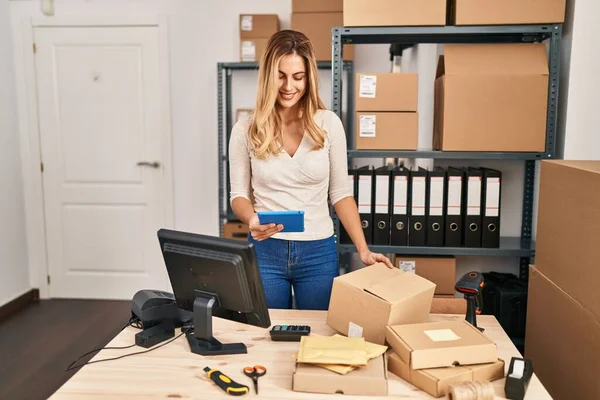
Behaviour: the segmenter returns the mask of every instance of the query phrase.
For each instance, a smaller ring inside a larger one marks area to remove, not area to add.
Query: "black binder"
[[[502,174],[500,171],[486,168],[482,168],[483,172],[483,206],[482,241],[482,247],[489,248],[498,248],[500,245],[500,228],[501,180]]]
[[[364,234],[367,244],[373,244],[373,195],[373,169],[369,166],[365,166],[357,169],[358,204],[358,210]]]
[[[481,247],[482,203],[482,187],[483,173],[481,169],[469,167],[467,171],[467,178],[465,192],[466,207],[465,212],[464,246],[467,247]]]
[[[409,192],[410,170],[402,166],[395,168],[392,172],[391,191],[391,245],[396,246],[408,246],[408,230]]]
[[[411,171],[410,184],[410,200],[409,223],[409,246],[426,246],[426,240],[426,184],[428,171],[420,167],[417,171]]]
[[[358,203],[358,195],[357,174],[357,170],[353,168],[348,168],[348,179],[349,187],[351,191],[356,202]],[[349,236],[342,223],[340,221],[340,244],[353,244]]]
[[[390,245],[390,187],[391,169],[388,165],[383,167],[377,168],[374,173],[374,208],[373,244],[378,245]]]
[[[444,200],[446,177],[446,171],[440,167],[435,167],[433,171],[429,171],[427,177],[426,213],[427,221],[427,227],[426,240],[427,246],[434,247],[440,247],[444,246]]]
[[[465,172],[463,169],[449,167],[447,171],[445,208],[445,247],[461,247],[463,243],[462,239],[463,233],[463,212]]]

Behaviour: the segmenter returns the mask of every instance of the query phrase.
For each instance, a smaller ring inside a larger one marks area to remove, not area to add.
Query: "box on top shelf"
[[[428,321],[435,285],[423,278],[416,275],[389,268],[382,262],[338,277],[334,280],[327,318],[328,326],[348,336],[363,336],[366,341],[378,344],[385,344],[385,327],[391,324],[414,323]]]
[[[538,219],[536,245],[536,263],[539,270],[600,320],[600,292],[598,288],[600,277],[600,161],[577,161],[549,160],[541,162]]]
[[[484,151],[545,152],[546,135],[549,74],[548,61],[544,43],[535,44],[504,44],[446,45],[439,62],[435,90],[434,149],[447,151]]]
[[[279,19],[277,14],[241,14],[239,17],[239,25],[240,39],[244,40],[247,39],[268,39],[279,30]]]
[[[332,58],[332,27],[343,26],[343,17],[341,12],[321,12],[317,13],[294,13],[291,17],[291,29],[304,33],[309,39],[313,45],[315,56],[318,61],[330,61]],[[353,45],[344,45],[343,52],[343,59],[349,61],[353,59]]]
[[[292,0],[292,13],[311,13],[320,12],[318,13],[327,12],[343,12],[343,0]]]
[[[564,23],[565,18],[566,4],[566,0],[505,0],[501,1],[495,0],[453,0],[452,7],[452,19],[456,25],[490,25]]]
[[[414,73],[357,73],[355,77],[355,107],[356,111],[377,111],[416,112],[418,109],[418,74]]]
[[[344,0],[344,26],[442,26],[446,24],[446,7],[447,0]]]
[[[414,112],[358,112],[356,115],[356,149],[361,150],[416,150],[418,146],[418,113]]]
[[[240,61],[245,62],[257,62],[261,59],[263,54],[267,47],[269,38],[256,38],[254,39],[247,39],[241,40],[240,45]]]

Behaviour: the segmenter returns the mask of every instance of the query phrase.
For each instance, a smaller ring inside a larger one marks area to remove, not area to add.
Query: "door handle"
[[[137,166],[146,166],[154,168],[158,168],[160,167],[160,163],[157,161],[151,162],[145,161],[141,161],[137,163]]]

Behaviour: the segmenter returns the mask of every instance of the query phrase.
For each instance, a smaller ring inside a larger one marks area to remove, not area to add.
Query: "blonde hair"
[[[324,147],[325,139],[325,132],[314,122],[313,115],[320,109],[326,109],[318,93],[318,75],[316,61],[312,44],[304,34],[291,30],[283,30],[276,33],[270,38],[259,65],[258,90],[255,110],[252,117],[249,132],[249,136],[256,158],[265,159],[282,152],[282,126],[283,122],[276,108],[277,97],[279,92],[279,63],[284,56],[291,54],[297,54],[304,59],[306,74],[306,91],[298,103],[301,110],[301,123],[303,128],[316,145],[316,149]]]

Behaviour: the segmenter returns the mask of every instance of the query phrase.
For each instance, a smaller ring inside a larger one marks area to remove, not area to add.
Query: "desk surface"
[[[247,385],[253,390],[245,398],[284,399],[374,399],[387,397],[328,395],[295,392],[291,390],[294,361],[292,354],[297,351],[299,344],[295,342],[271,342],[268,330],[215,318],[213,328],[215,337],[224,343],[243,342],[247,344],[248,354],[227,356],[203,357],[190,352],[187,341],[183,336],[170,344],[147,353],[86,366],[82,368],[50,398],[54,400],[91,398],[96,399],[202,399],[233,398],[226,395],[208,379],[203,369],[207,366],[218,369],[236,381]],[[326,311],[270,310],[271,324],[287,324],[310,325],[313,333],[320,335],[331,335],[336,333],[326,325]],[[499,324],[493,316],[478,316],[478,324],[485,328],[485,334],[497,344],[499,357],[505,360],[507,370],[511,357],[520,355]],[[390,372],[389,377],[389,396],[406,399],[434,399]],[[259,380],[259,396],[255,396],[251,381],[242,372],[243,366],[263,364],[269,372]],[[526,399],[552,399],[535,375],[530,383]],[[109,346],[126,346],[134,343],[134,334],[139,331],[131,327],[124,330],[110,342]],[[134,347],[126,350],[102,350],[93,360],[115,357],[145,349]],[[494,382],[497,398],[502,399],[504,395],[504,379]],[[438,321],[465,317],[449,315],[431,315],[430,321]]]

